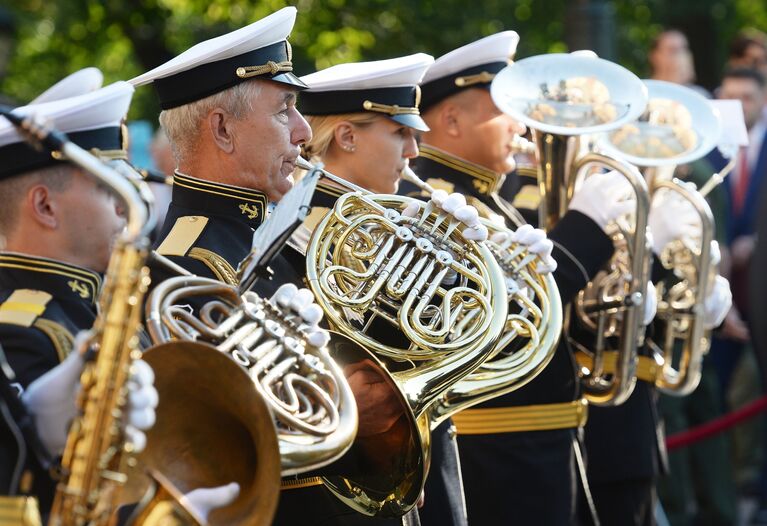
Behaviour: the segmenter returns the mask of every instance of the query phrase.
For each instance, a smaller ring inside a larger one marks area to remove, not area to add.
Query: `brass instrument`
[[[642,337],[642,312],[648,279],[650,250],[645,236],[649,206],[648,187],[636,168],[620,160],[595,152],[581,153],[580,135],[612,130],[639,116],[647,104],[647,92],[641,81],[627,70],[611,62],[597,58],[562,54],[550,54],[520,60],[498,73],[491,87],[492,98],[500,109],[531,128],[536,149],[537,173],[542,199],[539,211],[540,226],[547,230],[553,228],[564,214],[577,185],[591,167],[600,166],[615,170],[624,176],[632,188],[637,205],[635,212],[609,225],[609,231],[616,248],[613,258],[579,295],[565,319],[565,329],[569,340],[575,348],[593,355],[593,368],[581,370],[583,388],[588,402],[599,405],[618,405],[629,397],[634,388],[638,345]],[[605,370],[605,358],[612,349],[617,351],[617,366],[609,372]]]
[[[256,390],[270,407],[277,430],[283,476],[293,475],[325,466],[342,456],[351,447],[357,428],[357,417],[354,396],[339,366],[331,356],[333,348],[344,337],[337,335],[329,347],[317,348],[308,343],[299,317],[249,291],[241,294],[237,287],[211,279],[189,275],[170,278],[157,286],[147,298],[147,328],[154,345],[175,341],[206,343],[229,357],[247,371]],[[194,296],[211,297],[197,315],[190,313],[185,305]]]
[[[149,283],[148,269],[144,266],[149,246],[148,236],[154,221],[148,189],[137,187],[120,173],[66,140],[57,146],[63,155],[95,176],[125,202],[127,210],[127,226],[115,243],[99,300],[100,313],[81,352],[92,349],[96,357],[86,363],[81,378],[82,391],[78,401],[80,413],[71,426],[62,460],[61,479],[58,484],[51,513],[50,525],[104,525],[112,523],[114,511],[121,502],[122,488],[136,462],[132,445],[125,440],[123,423],[130,364],[141,356],[138,332],[141,326],[142,298]],[[227,472],[217,480],[209,477],[196,478],[191,486],[184,487],[184,468],[174,473],[172,482],[160,472],[152,472],[149,492],[136,508],[130,523],[145,526],[172,524],[208,524],[186,505],[181,491],[237,480],[241,485],[241,494],[236,503],[213,514],[236,519],[243,509],[256,525],[270,520],[276,508],[277,495],[278,471],[269,467],[269,460],[276,462],[276,441],[270,427],[253,429],[245,444],[229,442],[229,452],[241,453],[249,461],[259,460],[258,471],[249,469],[243,478]],[[197,393],[215,387],[211,382],[214,373],[231,385],[237,382],[238,367],[226,363],[200,370],[195,368],[180,378],[175,357],[172,370],[161,370],[162,363],[153,363],[157,380],[155,384],[166,402],[173,399],[178,386],[193,386]],[[247,412],[249,425],[253,426],[269,412],[262,403],[250,406]],[[198,407],[188,408],[194,411],[195,420],[185,417],[197,427],[207,413]],[[182,457],[184,449],[172,450],[173,458]],[[150,353],[144,356],[152,364],[154,353]],[[227,423],[231,425],[235,412],[231,411]],[[232,524],[231,519],[210,524]],[[162,423],[164,419],[161,404],[158,414]],[[46,130],[36,130],[35,135],[43,135]],[[259,482],[260,489],[247,482]],[[196,458],[194,464],[205,464]],[[184,416],[179,411],[174,418]]]
[[[550,361],[556,349],[563,323],[562,307],[557,285],[551,274],[539,274],[536,269],[536,258],[517,245],[503,246],[490,240],[486,243],[503,270],[506,279],[509,310],[504,333],[496,347],[501,351],[494,358],[484,362],[472,373],[452,386],[443,397],[433,412],[438,421],[469,407],[520,388],[537,376]],[[402,175],[403,180],[409,181],[428,194],[435,190],[419,177],[407,166]],[[509,235],[511,231],[504,226],[484,218],[483,222],[491,234],[502,233]],[[518,350],[512,350],[510,346],[514,340],[526,342]]]
[[[380,516],[401,516],[414,506],[422,490],[429,464],[430,427],[448,415],[437,410],[443,396],[458,382],[495,353],[507,319],[506,287],[501,270],[487,245],[466,240],[460,230],[466,226],[427,202],[412,218],[402,214],[404,207],[421,203],[415,199],[392,195],[375,195],[325,171],[322,175],[349,192],[341,197],[315,228],[306,250],[308,282],[332,327],[371,351],[389,372],[381,379],[396,388],[402,403],[402,416],[395,428],[380,436],[359,438],[352,451],[360,461],[359,472],[325,477],[325,483],[337,496],[362,513]],[[443,286],[441,281],[455,277],[456,287]],[[299,159],[298,168],[315,169],[306,161]]]
[[[714,234],[714,222],[712,212],[701,192],[670,177],[675,167],[701,158],[713,149],[721,133],[719,114],[705,98],[686,87],[662,81],[645,80],[650,99],[646,110],[639,119],[605,135],[602,139],[605,149],[640,167],[644,167],[653,199],[667,192],[672,192],[690,204],[700,220],[701,233],[694,238],[674,241],[665,248],[659,259],[665,268],[673,270],[676,282],[664,280],[657,284],[658,306],[654,335],[648,342],[655,355],[660,371],[655,385],[662,391],[675,396],[684,396],[694,391],[700,381],[702,360],[710,345],[710,332],[704,329],[704,303],[716,274],[711,262],[710,249]],[[678,367],[674,367],[674,354],[680,345],[682,349]],[[661,168],[671,172],[666,176],[661,175]]]

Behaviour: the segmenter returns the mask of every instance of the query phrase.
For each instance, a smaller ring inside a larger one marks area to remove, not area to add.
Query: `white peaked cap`
[[[340,64],[302,77],[300,78],[308,87],[305,93],[312,92],[347,90],[355,90],[410,86],[419,85],[426,71],[434,62],[434,58],[428,54],[418,53],[412,55],[396,58],[376,61]]]
[[[14,113],[22,115],[34,115],[51,125],[56,130],[66,133],[73,142],[86,149],[97,149],[103,151],[123,150],[124,146],[121,125],[128,111],[134,89],[129,83],[120,81],[92,92],[68,98],[40,104],[32,104],[14,109]],[[57,162],[48,152],[38,152],[26,143],[24,138],[9,121],[0,116],[0,179],[11,175],[17,174],[51,165]]]
[[[514,55],[520,36],[514,31],[504,31],[483,38],[454,50],[436,59],[434,63],[427,71],[421,84],[423,92],[423,104],[425,108],[465,88],[474,87],[488,87],[495,74],[506,66]]]
[[[89,67],[80,70],[69,75],[56,83],[30,102],[30,104],[40,104],[84,94],[101,88],[103,84],[103,73],[97,68],[93,67]]]
[[[309,88],[302,93],[299,102],[300,110],[307,115],[328,115],[361,112],[369,112],[380,113],[401,124],[423,131],[429,130],[419,113],[420,91],[418,85],[427,69],[434,61],[433,56],[421,53],[412,55],[377,61],[340,64],[300,78]]]
[[[292,66],[263,73],[250,73],[253,68],[265,66],[270,62],[278,66],[282,64],[291,64],[291,52],[286,40],[293,28],[297,12],[295,7],[286,7],[266,17],[240,29],[199,43],[167,62],[129,81],[135,86],[154,83],[160,97],[162,108],[167,109],[195,101],[226,89],[251,78],[264,78],[304,88],[292,73]]]

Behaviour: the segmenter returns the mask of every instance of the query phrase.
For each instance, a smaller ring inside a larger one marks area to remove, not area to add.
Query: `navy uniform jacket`
[[[236,271],[239,263],[250,253],[253,233],[266,217],[268,201],[265,194],[257,191],[203,180],[177,173],[174,177],[172,198],[164,224],[155,247],[156,251],[196,275],[218,280],[230,284],[237,284]],[[386,524],[386,522],[369,519],[343,504],[324,487],[317,477],[304,476],[301,480],[291,480],[288,488],[282,492],[274,524],[296,525],[349,525],[361,522]],[[286,246],[272,263],[273,276],[271,280],[260,279],[253,289],[264,297],[269,297],[281,284],[290,282],[304,287],[305,264],[303,255]],[[150,268],[153,285],[176,274],[155,262]]]
[[[176,173],[173,180],[172,198],[155,247],[156,252],[196,275],[213,279],[232,285],[238,283],[236,274],[239,263],[250,253],[254,231],[266,218],[268,201],[265,194],[258,191],[207,181]],[[276,273],[273,280],[259,280],[255,288],[258,293],[268,297],[281,284],[296,278],[281,276],[285,269],[279,255],[272,266]],[[151,265],[152,286],[176,274],[156,263]]]
[[[79,331],[91,328],[96,316],[96,304],[102,279],[98,274],[76,266],[44,258],[6,252],[0,254],[0,342],[14,375],[13,387],[19,391],[25,388],[33,381],[60,363],[72,349],[74,337]],[[46,515],[52,505],[55,483],[33,455],[27,453],[26,472],[21,481],[23,493],[29,492],[39,497],[41,514]],[[17,451],[18,445],[8,433],[0,433],[2,437],[2,450]],[[4,477],[13,467],[6,464],[7,458],[2,454],[0,468]]]
[[[505,523],[513,519],[521,524],[568,524],[574,516],[575,490],[572,451],[574,429],[475,435],[459,435],[458,444],[463,465],[462,470],[470,523],[485,524]],[[571,299],[612,255],[613,245],[601,228],[588,217],[578,212],[569,212],[548,235],[555,245],[553,255],[559,265],[554,275],[564,304]],[[515,227],[491,194],[500,191],[506,177],[426,145],[421,145],[421,153],[412,167],[418,176],[433,187],[464,194],[469,204],[478,208],[481,216],[504,220],[507,226]],[[487,408],[553,404],[577,400],[580,395],[573,356],[561,340],[560,345],[551,361],[539,376],[519,390],[483,403],[476,407]],[[455,481],[444,475],[440,479],[427,482],[426,503],[422,517],[423,524],[437,524],[444,519],[445,502],[438,502],[430,509],[430,495],[455,493]],[[402,183],[400,193],[420,196],[419,190],[409,183]],[[536,201],[531,212],[522,217],[534,224]]]

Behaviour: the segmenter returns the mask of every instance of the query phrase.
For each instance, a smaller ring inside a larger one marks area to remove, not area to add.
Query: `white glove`
[[[293,284],[288,283],[280,286],[270,300],[271,303],[278,306],[283,309],[288,309],[292,311],[302,319],[301,329],[305,331],[308,343],[313,346],[318,347],[324,347],[330,341],[330,337],[329,333],[318,325],[323,316],[322,308],[314,302],[314,297],[311,291],[305,288],[299,289]]]
[[[127,384],[129,394],[128,397],[127,418],[125,433],[135,452],[142,452],[146,445],[146,435],[142,432],[149,429],[154,425],[156,418],[155,410],[158,404],[159,398],[158,393],[154,386],[154,373],[150,365],[142,360],[135,360],[131,366],[129,380]]]
[[[578,211],[589,217],[604,230],[609,223],[622,215],[629,213],[635,209],[636,205],[632,187],[625,177],[614,171],[604,173],[598,173],[587,177],[581,186],[575,193],[569,204],[569,209]]]
[[[431,203],[454,217],[467,226],[461,233],[467,239],[479,242],[487,240],[488,235],[488,230],[479,219],[479,214],[476,208],[468,204],[467,206],[465,197],[459,193],[448,194],[443,190],[438,189],[433,192],[430,198]],[[403,216],[410,217],[415,217],[420,210],[422,204],[417,201],[413,201],[406,206],[402,213]]]
[[[79,381],[84,362],[80,352],[72,352],[63,362],[33,382],[22,396],[22,401],[34,416],[38,435],[42,443],[51,454],[59,454],[65,447],[69,425],[77,413],[76,400],[80,385]],[[158,395],[153,385],[154,375],[150,365],[138,359],[132,366],[128,384],[128,399],[127,418],[125,431],[128,440],[137,452],[143,450],[147,439],[142,431],[148,429],[154,424]],[[80,334],[74,348],[79,349],[87,337],[85,332]]]
[[[45,448],[53,455],[57,455],[65,448],[69,424],[77,414],[76,399],[79,388],[79,379],[82,372],[84,362],[82,356],[76,352],[72,352],[64,361],[31,383],[21,397],[24,404],[29,411],[33,415],[39,439]]]
[[[643,322],[643,326],[648,326],[652,322],[656,315],[657,311],[657,293],[654,284],[650,281],[648,281],[644,305]]]
[[[718,327],[724,320],[732,305],[732,295],[729,282],[726,278],[717,275],[710,291],[704,303],[704,328],[708,330]]]
[[[206,522],[210,513],[216,509],[230,505],[239,496],[240,490],[240,486],[236,482],[232,482],[222,486],[211,488],[198,488],[187,493],[181,498],[181,503],[196,514]]]
[[[698,238],[701,234],[701,220],[690,202],[684,199],[677,193],[661,189],[653,195],[648,221],[648,225],[652,234],[652,242],[654,254],[661,254],[666,246],[673,241],[688,238]]]
[[[539,261],[536,267],[536,271],[542,274],[554,272],[557,267],[557,263],[551,255],[553,248],[553,242],[547,238],[545,231],[538,229],[526,224],[521,226],[509,236],[506,232],[496,232],[489,239],[503,248],[508,248],[513,243],[517,243],[525,247],[528,252],[538,257]]]
[[[721,259],[721,253],[719,245],[717,241],[713,240],[710,247],[710,258],[711,264],[714,268],[720,263]]]

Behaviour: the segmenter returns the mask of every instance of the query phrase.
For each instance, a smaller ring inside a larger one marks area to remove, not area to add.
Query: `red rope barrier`
[[[726,430],[744,421],[753,417],[767,409],[767,395],[764,395],[737,410],[695,427],[682,432],[677,433],[666,438],[667,449],[670,450],[686,446],[714,435]]]

